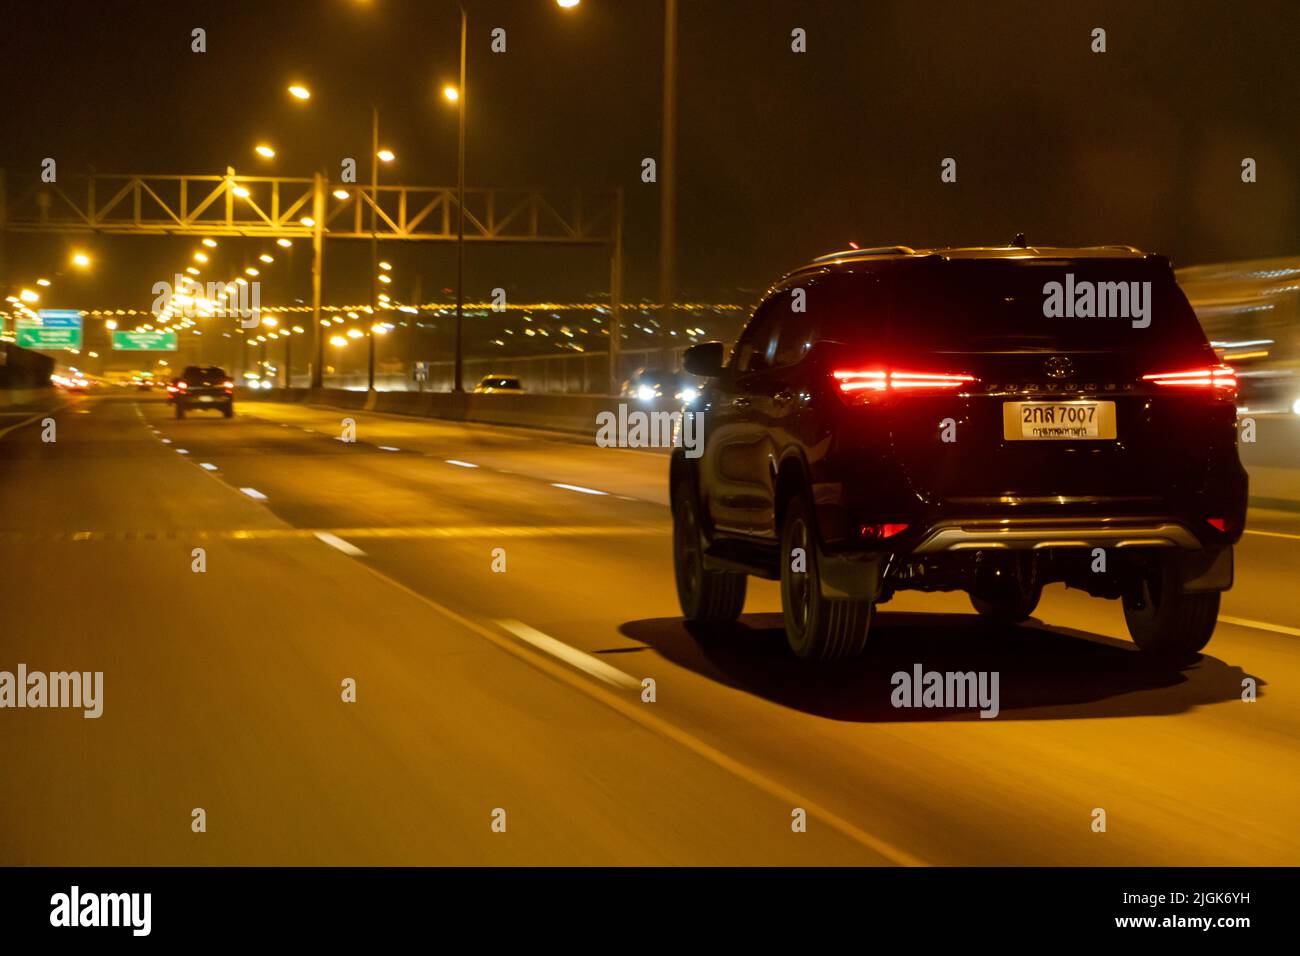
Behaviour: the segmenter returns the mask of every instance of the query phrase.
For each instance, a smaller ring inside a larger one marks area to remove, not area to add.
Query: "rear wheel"
[[[1122,599],[1125,618],[1130,635],[1141,650],[1153,656],[1174,659],[1185,659],[1196,655],[1208,642],[1215,628],[1220,601],[1220,591],[1183,592],[1176,574],[1169,562],[1161,562],[1159,566],[1150,570]]]
[[[228,419],[233,416],[233,404],[227,403],[222,410],[223,416]]]
[[[178,403],[177,403],[174,410],[176,419],[184,419],[185,415],[185,409]]]
[[[801,494],[787,506],[781,529],[781,588],[783,612],[787,641],[793,653],[801,659],[826,661],[855,656],[861,653],[866,645],[873,609],[872,601],[825,598],[822,594],[815,514],[809,500]]]
[[[693,490],[689,485],[681,485],[674,497],[673,551],[678,598],[683,614],[688,621],[705,622],[732,622],[742,613],[747,587],[747,577],[744,573],[709,570],[705,568],[697,500]]]

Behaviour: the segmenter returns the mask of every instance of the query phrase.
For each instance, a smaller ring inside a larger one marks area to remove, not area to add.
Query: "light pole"
[[[463,393],[463,347],[464,261],[465,257],[464,236],[465,206],[466,107],[466,93],[467,12],[464,0],[460,0],[460,16],[459,85],[457,92],[457,100],[459,108],[458,122],[457,229],[457,271],[454,372],[453,391]]]
[[[676,58],[677,0],[665,0],[664,68],[663,87],[663,121],[660,171],[661,181],[660,292],[664,368],[671,368],[671,331],[675,293],[675,164],[676,138]]]
[[[379,125],[379,116],[377,106],[372,105],[371,206],[370,215],[372,266],[372,286],[371,307],[372,325],[377,313],[378,299],[376,213],[376,208],[378,201]],[[369,335],[368,362],[368,391],[375,391],[375,337],[372,331]]]

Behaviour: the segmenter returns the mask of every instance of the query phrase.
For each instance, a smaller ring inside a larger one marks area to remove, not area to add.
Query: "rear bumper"
[[[1139,519],[1125,518],[1059,518],[1047,520],[1017,519],[965,520],[945,520],[932,525],[910,551],[917,556],[964,550],[1031,550],[1062,547],[1120,549],[1129,548],[1174,548],[1186,550],[1198,550],[1206,546],[1186,523],[1170,519]]]
[[[895,574],[903,567],[971,568],[971,561],[988,560],[976,553],[1008,552],[1008,560],[1034,561],[1037,568],[1056,569],[1090,564],[1093,549],[1126,553],[1128,558],[1117,557],[1111,571],[1143,566],[1160,554],[1160,560],[1172,563],[1183,591],[1223,591],[1232,587],[1234,574],[1233,539],[1210,528],[1200,536],[1182,519],[1166,517],[1137,518],[1128,516],[1107,518],[997,519],[952,519],[939,521],[901,536],[887,546],[872,549],[848,548],[819,553],[823,597],[875,600],[896,581]],[[1012,559],[1009,554],[1019,552],[1023,557]],[[1067,580],[1065,574],[1052,580]]]

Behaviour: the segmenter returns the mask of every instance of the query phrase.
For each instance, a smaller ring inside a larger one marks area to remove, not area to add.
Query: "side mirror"
[[[683,369],[689,373],[697,376],[709,378],[718,377],[723,372],[724,348],[723,342],[711,341],[697,344],[687,349],[683,356]]]

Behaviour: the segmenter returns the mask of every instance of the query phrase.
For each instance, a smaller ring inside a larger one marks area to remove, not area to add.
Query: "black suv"
[[[223,369],[213,366],[188,366],[177,380],[168,386],[169,400],[173,403],[176,419],[184,419],[187,410],[209,409],[220,410],[226,419],[232,417],[234,384]]]
[[[966,591],[979,614],[998,627],[1024,620],[1035,610],[1044,584],[1058,582],[1122,602],[1128,629],[1139,649],[1183,659],[1204,647],[1215,628],[1220,593],[1233,583],[1232,547],[1243,533],[1248,483],[1236,449],[1235,373],[1215,356],[1166,260],[1126,246],[1066,249],[1011,247],[928,250],[893,247],[826,255],[786,276],[766,293],[725,365],[721,342],[697,344],[684,354],[686,371],[709,378],[695,404],[704,438],[702,451],[674,450],[670,472],[677,588],[688,621],[730,621],[742,611],[748,574],[780,580],[787,642],[800,658],[831,659],[859,653],[865,645],[874,607],[902,589]]]

